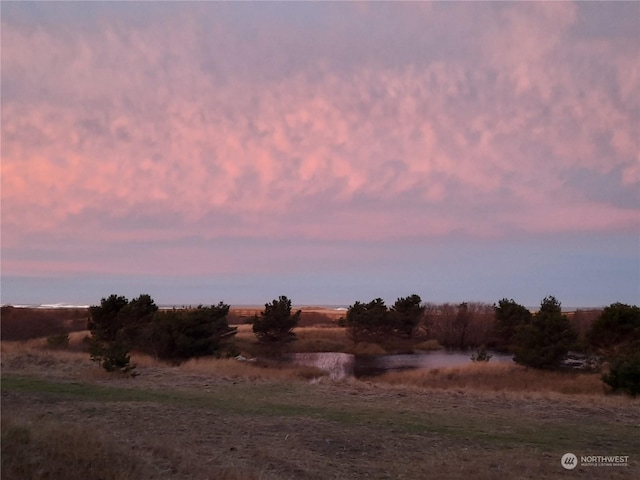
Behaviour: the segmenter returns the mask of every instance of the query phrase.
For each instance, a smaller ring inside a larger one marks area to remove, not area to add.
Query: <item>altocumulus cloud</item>
[[[573,3],[441,4],[151,4],[143,5],[113,4],[3,4],[2,33],[2,134],[3,270],[12,274],[49,272],[64,268],[77,271],[207,273],[210,268],[195,260],[213,244],[231,239],[285,240],[321,252],[330,257],[332,243],[385,242],[452,236],[499,239],[515,235],[542,235],[572,232],[632,232],[638,229],[640,46],[637,29],[589,29],[592,13]],[[242,264],[237,260],[219,260],[217,268],[230,271]],[[638,4],[619,7],[621,15],[638,14]],[[137,252],[120,261],[112,259],[115,251]]]

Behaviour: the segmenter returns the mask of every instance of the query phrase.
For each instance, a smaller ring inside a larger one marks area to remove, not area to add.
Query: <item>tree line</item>
[[[144,352],[164,360],[178,360],[214,354],[218,350],[222,339],[234,335],[236,330],[228,325],[226,318],[230,307],[222,302],[216,305],[206,306],[201,305],[194,309],[185,309],[159,310],[153,299],[146,293],[130,301],[126,297],[115,294],[101,300],[100,306],[90,306],[89,311],[88,329],[92,333],[89,342],[89,351],[92,360],[98,363],[107,371],[127,371],[131,369],[129,352],[134,349]]]
[[[357,301],[347,309],[346,315],[339,323],[353,342],[385,342],[392,338],[414,341],[433,339],[445,347],[456,348],[477,347],[481,353],[485,348],[513,354],[515,363],[538,369],[558,369],[570,350],[597,354],[610,361],[610,371],[602,379],[611,386],[635,394],[640,393],[640,307],[618,303],[610,304],[593,320],[583,340],[561,309],[561,303],[553,296],[545,297],[535,313],[511,299],[503,299],[493,305],[477,303],[445,304],[423,303],[419,295],[414,294],[401,297],[389,308],[380,297],[367,302]],[[177,362],[193,357],[220,355],[223,346],[230,352],[234,353],[232,339],[238,328],[229,326],[227,319],[230,307],[224,303],[187,309],[160,310],[149,295],[143,294],[129,301],[124,296],[112,295],[102,299],[100,305],[90,307],[88,325],[90,331],[89,350],[92,359],[108,371],[128,371],[132,369],[129,352],[136,349],[160,359]],[[277,348],[296,339],[294,330],[299,322],[301,311],[292,312],[291,300],[284,295],[265,305],[264,310],[250,320],[257,341]],[[488,358],[484,353],[475,358]]]
[[[237,327],[229,326],[227,318],[231,306],[222,302],[209,306],[200,305],[195,308],[160,310],[153,299],[146,293],[129,301],[126,297],[113,294],[102,299],[100,305],[89,307],[88,329],[91,334],[88,341],[91,359],[110,372],[116,371],[127,372],[135,368],[130,362],[130,350],[137,350],[151,355],[159,359],[177,362],[188,359],[219,354],[224,343],[237,333]],[[284,295],[269,304],[265,304],[265,309],[252,320],[254,334],[261,343],[281,344],[295,339],[293,329],[297,326],[301,312],[291,313],[291,301]]]

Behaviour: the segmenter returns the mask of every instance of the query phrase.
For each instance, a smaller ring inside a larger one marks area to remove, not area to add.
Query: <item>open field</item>
[[[577,388],[561,394],[555,385],[563,380],[526,378],[527,388],[523,390],[520,370],[500,370],[440,370],[441,383],[429,383],[430,373],[417,371],[366,381],[350,380],[334,381],[311,367],[271,367],[232,360],[202,359],[171,367],[139,354],[134,357],[139,375],[134,378],[108,375],[88,360],[87,354],[77,350],[82,333],[72,335],[71,350],[45,350],[45,340],[2,343],[2,478],[97,478],[95,469],[100,468],[100,478],[126,479],[153,478],[194,479],[330,479],[368,478],[441,479],[473,478],[477,479],[636,478],[640,477],[640,401],[606,394],[599,384],[593,387],[594,378],[578,379],[588,394]],[[630,455],[628,467],[581,467],[569,472],[560,466],[560,457],[568,451],[579,455]],[[483,376],[503,378],[488,390],[469,380]]]

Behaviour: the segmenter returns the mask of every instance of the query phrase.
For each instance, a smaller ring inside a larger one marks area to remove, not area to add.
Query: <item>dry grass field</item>
[[[597,376],[536,372],[509,365],[472,365],[468,367],[395,373],[364,381],[353,379],[334,381],[317,369],[220,359],[191,360],[179,366],[168,365],[143,355],[132,355],[138,375],[134,378],[108,374],[91,363],[82,349],[85,332],[75,332],[67,350],[49,350],[45,339],[2,343],[2,479],[359,479],[460,479],[541,479],[578,478],[629,479],[640,478],[640,401],[606,394]],[[568,451],[579,455],[630,455],[628,467],[582,467],[567,472],[560,466],[560,457]],[[329,327],[298,331],[299,342],[341,341]]]
[[[438,389],[462,389],[466,391],[489,392],[508,392],[512,394],[518,392],[532,394],[575,394],[599,396],[605,395],[609,388],[601,381],[599,374],[574,372],[537,370],[510,363],[472,363],[466,366],[444,368],[411,370],[389,373],[376,377],[375,381],[396,385],[414,386],[423,388]]]

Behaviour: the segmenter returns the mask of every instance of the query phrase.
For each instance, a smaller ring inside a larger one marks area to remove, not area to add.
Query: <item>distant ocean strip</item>
[[[87,309],[92,305],[84,304],[52,303],[50,304],[20,304],[2,303],[2,307],[42,309]],[[293,309],[305,309],[309,310],[318,309],[322,309],[340,311],[348,311],[349,305],[321,305],[315,304],[313,305],[294,305]],[[187,308],[193,308],[198,306],[198,304],[160,304],[158,309],[165,310]],[[231,309],[262,309],[265,305],[247,304],[240,304],[236,305],[231,305]],[[578,310],[593,310],[593,307],[566,307],[562,306],[562,312],[566,313],[575,312]],[[537,307],[527,307],[533,312],[537,311]],[[208,305],[205,301],[200,305]]]
[[[84,304],[52,303],[53,304],[12,304],[8,303],[0,305],[3,307],[25,308],[40,309],[87,309],[92,305]],[[319,308],[331,310],[344,311],[348,310],[348,306],[340,305],[300,305],[293,308]],[[184,304],[163,304],[158,306],[161,309],[186,308],[197,306],[198,305]],[[231,308],[244,309],[259,309],[264,307],[264,305],[232,305]]]

